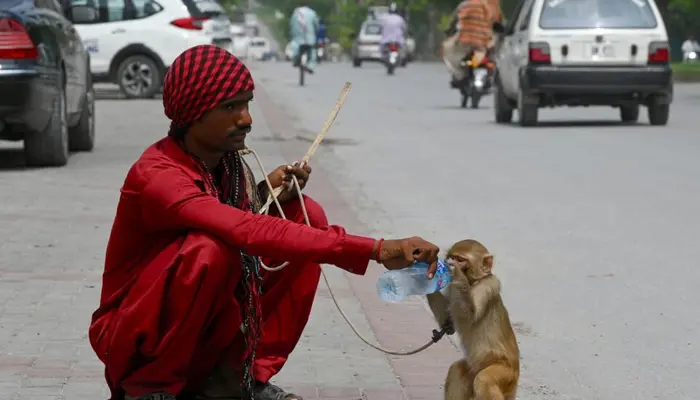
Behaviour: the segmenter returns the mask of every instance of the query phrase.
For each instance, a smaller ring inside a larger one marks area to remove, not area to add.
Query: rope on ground
[[[441,339],[447,330],[443,329],[441,331],[433,330],[433,336],[430,341],[415,350],[407,351],[393,351],[385,349],[372,343],[361,334],[353,323],[348,318],[337,301],[323,267],[321,267],[321,272],[332,299],[337,309],[345,321],[358,338],[369,346],[386,354],[392,355],[403,356],[416,354],[428,348]],[[278,210],[281,218],[286,219],[285,215],[277,197],[286,189],[284,185],[277,188],[273,189],[268,177],[267,172],[260,158],[255,150],[248,148],[240,151],[241,155],[245,155],[252,154],[256,160],[265,180],[268,190],[268,198],[259,213],[268,214],[270,206],[274,203]],[[303,166],[308,163],[329,130],[336,118],[344,102],[346,96],[352,85],[347,81],[341,92],[339,99],[327,120],[323,128],[314,141],[300,163]],[[292,180],[292,185],[296,191],[299,200],[306,224],[311,227],[310,222],[302,195],[302,191],[297,178],[293,175]],[[278,271],[288,266],[290,262],[285,262],[276,267],[269,267],[261,262],[263,269],[273,272]]]

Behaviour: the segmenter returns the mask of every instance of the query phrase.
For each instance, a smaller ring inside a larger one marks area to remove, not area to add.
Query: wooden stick
[[[344,103],[346,97],[351,87],[351,82],[346,82],[341,92],[338,100],[334,108],[327,119],[321,131],[317,136],[305,155],[301,161],[301,165],[307,164],[330,129]],[[273,201],[273,196],[276,198],[287,188],[283,185],[274,189],[272,194],[268,194],[268,198],[259,212],[264,213]]]

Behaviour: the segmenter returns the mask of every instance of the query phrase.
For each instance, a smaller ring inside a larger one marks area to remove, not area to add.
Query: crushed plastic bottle
[[[447,264],[442,260],[438,260],[438,265],[436,273],[433,279],[428,279],[427,274],[428,264],[423,262],[416,262],[410,267],[403,269],[388,271],[381,275],[377,281],[377,290],[380,298],[386,302],[397,303],[402,301],[410,296],[421,295],[426,295],[440,290],[448,285],[452,279]]]

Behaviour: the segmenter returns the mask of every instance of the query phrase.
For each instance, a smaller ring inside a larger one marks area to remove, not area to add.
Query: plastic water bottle
[[[417,295],[426,295],[437,291],[447,286],[451,280],[451,276],[448,268],[446,264],[443,260],[438,260],[438,265],[437,270],[432,280],[427,277],[428,264],[423,262],[416,262],[410,267],[403,269],[388,271],[381,275],[377,282],[377,290],[380,298],[386,302],[397,303],[410,296]]]

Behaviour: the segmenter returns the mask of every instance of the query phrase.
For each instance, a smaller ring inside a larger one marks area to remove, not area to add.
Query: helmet
[[[397,13],[398,9],[397,4],[395,2],[391,2],[389,6],[389,13],[392,14],[393,14]]]

